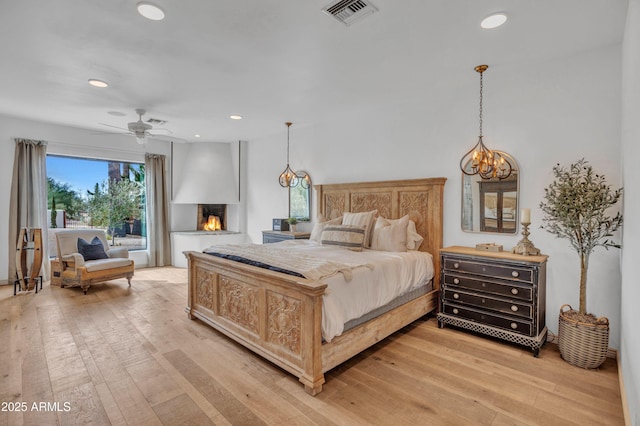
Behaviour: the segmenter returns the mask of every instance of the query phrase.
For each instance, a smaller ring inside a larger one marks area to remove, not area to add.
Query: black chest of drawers
[[[530,347],[536,357],[546,338],[547,330],[545,325],[546,287],[546,267],[547,255],[525,256],[502,252],[483,252],[467,247],[449,247],[441,250],[441,277],[440,310],[438,314],[438,321],[441,328],[446,324],[452,325]]]

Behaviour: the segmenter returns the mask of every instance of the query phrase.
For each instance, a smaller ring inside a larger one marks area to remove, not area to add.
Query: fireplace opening
[[[212,231],[222,231],[226,230],[226,216],[227,204],[199,204],[197,214],[197,230]]]

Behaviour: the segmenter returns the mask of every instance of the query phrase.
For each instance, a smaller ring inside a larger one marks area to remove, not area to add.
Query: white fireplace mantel
[[[186,251],[201,251],[210,246],[220,244],[238,244],[250,242],[247,234],[230,231],[176,231],[171,233],[172,255],[172,265],[176,267],[186,268],[188,266],[186,258],[183,253]]]

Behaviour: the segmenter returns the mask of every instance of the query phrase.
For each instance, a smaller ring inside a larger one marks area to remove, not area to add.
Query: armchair
[[[58,260],[61,266],[61,287],[81,287],[85,295],[89,287],[93,284],[104,282],[114,279],[126,277],[130,287],[134,271],[134,262],[128,258],[128,249],[124,247],[109,247],[104,230],[94,229],[82,229],[80,230],[61,230],[56,233],[56,239],[58,251]]]

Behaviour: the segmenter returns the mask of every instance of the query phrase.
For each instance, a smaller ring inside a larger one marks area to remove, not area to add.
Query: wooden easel
[[[42,290],[42,277],[40,273],[42,265],[43,256],[42,243],[42,228],[21,228],[17,242],[16,265],[16,271],[17,277],[14,283],[14,296],[18,290],[22,291],[24,284],[24,290],[29,291],[35,288],[35,292],[38,293],[38,282],[40,286]],[[33,250],[33,256],[27,256],[29,250]]]

